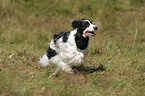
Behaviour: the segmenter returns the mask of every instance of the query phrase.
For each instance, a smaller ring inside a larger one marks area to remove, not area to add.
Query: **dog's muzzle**
[[[86,36],[95,36],[96,34],[95,35],[94,31],[90,32],[86,32]]]
[[[86,36],[94,36],[97,35],[93,32],[98,30],[98,27],[96,26],[92,28],[95,30],[93,31],[88,31],[86,32]]]

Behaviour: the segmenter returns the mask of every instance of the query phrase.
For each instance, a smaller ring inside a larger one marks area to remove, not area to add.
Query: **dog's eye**
[[[90,25],[87,21],[85,25],[86,26],[88,27]]]

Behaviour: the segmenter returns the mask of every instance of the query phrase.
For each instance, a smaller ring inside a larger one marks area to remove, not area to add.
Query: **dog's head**
[[[95,24],[94,26],[90,20],[83,19],[81,20],[74,20],[72,23],[72,27],[75,28],[79,28],[77,30],[79,34],[80,34],[85,37],[95,36],[93,35],[95,35],[94,31],[97,31],[98,28]]]

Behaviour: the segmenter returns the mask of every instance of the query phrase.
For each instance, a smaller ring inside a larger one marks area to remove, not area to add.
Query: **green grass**
[[[145,95],[145,27],[145,8],[145,4],[144,0],[129,0],[125,1],[121,0],[92,0],[88,1],[80,0],[72,0],[74,1],[66,0],[0,0],[0,95],[5,96],[106,96],[141,96]],[[76,19],[80,19],[82,18],[87,18],[93,21],[93,23],[97,25],[100,29],[96,32],[96,36],[91,38],[90,42],[90,46],[88,55],[86,59],[86,66],[92,68],[98,65],[103,65],[104,70],[99,70],[92,73],[89,73],[85,76],[78,74],[71,75],[63,72],[59,72],[56,77],[50,78],[48,79],[49,75],[55,70],[50,67],[39,67],[39,57],[46,53],[49,43],[54,33],[58,33],[61,31],[68,31],[72,30],[71,26],[71,22]],[[102,48],[102,54],[99,53],[100,48]]]

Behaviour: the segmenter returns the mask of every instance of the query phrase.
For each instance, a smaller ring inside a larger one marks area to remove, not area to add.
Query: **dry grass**
[[[144,14],[145,8],[144,6],[145,2],[142,0],[130,0],[126,1],[118,0],[100,0],[96,1],[92,0],[91,1],[77,0],[69,1],[63,0],[59,3],[58,0],[45,0],[41,1],[37,0],[0,0],[0,59],[0,95],[5,96],[75,96],[102,96],[106,95],[113,96],[111,95],[123,96],[141,96],[145,95],[145,87],[144,83],[145,75],[145,32],[144,34],[145,26],[145,12]],[[49,75],[55,70],[55,68],[47,67],[40,67],[38,63],[39,57],[43,55],[46,51],[49,45],[46,43],[49,43],[54,33],[58,33],[61,31],[68,31],[72,30],[71,26],[71,22],[75,19],[85,18],[84,17],[92,20],[94,24],[99,25],[99,31],[97,32],[95,37],[91,38],[90,45],[89,53],[86,59],[86,63],[85,68],[74,68],[78,72],[73,75],[67,74],[63,72],[59,72],[55,77],[48,79]],[[103,66],[102,69],[97,65]],[[102,47],[102,53],[99,52]]]

